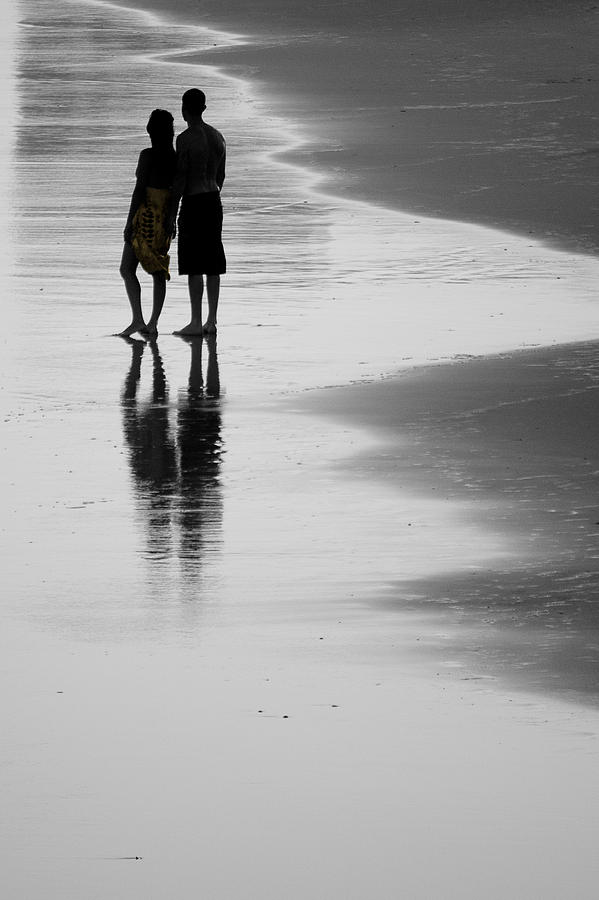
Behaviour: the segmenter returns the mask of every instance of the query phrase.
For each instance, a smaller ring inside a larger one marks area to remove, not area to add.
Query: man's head
[[[204,92],[198,89],[194,88],[186,91],[182,98],[182,110],[185,120],[189,116],[196,117],[201,116],[206,108],[206,98]]]

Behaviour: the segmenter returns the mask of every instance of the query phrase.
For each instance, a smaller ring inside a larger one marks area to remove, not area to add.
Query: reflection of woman
[[[166,282],[169,278],[169,251],[171,236],[165,229],[165,222],[176,165],[176,157],[173,145],[174,134],[173,117],[167,110],[155,109],[148,120],[147,130],[153,145],[141,151],[136,172],[136,183],[124,232],[124,246],[120,269],[132,310],[132,322],[120,334],[125,337],[137,332],[155,335],[166,292]],[[141,287],[136,273],[139,263],[153,277],[153,306],[151,316],[146,325],[143,315],[141,303]]]
[[[151,557],[157,559],[167,557],[171,548],[171,516],[173,496],[177,478],[177,458],[175,442],[169,422],[168,390],[162,360],[155,340],[149,344],[152,355],[152,394],[145,402],[138,399],[142,358],[146,346],[146,342],[129,338],[132,354],[130,368],[126,378],[122,398],[123,422],[125,439],[130,452],[129,459],[138,497],[148,521],[149,552]]]

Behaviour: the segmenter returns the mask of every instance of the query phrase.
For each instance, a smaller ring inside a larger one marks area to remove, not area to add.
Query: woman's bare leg
[[[155,273],[152,275],[153,281],[153,306],[151,316],[145,327],[144,332],[150,335],[156,335],[158,322],[164,304],[166,293],[166,277],[164,273]]]
[[[138,279],[136,273],[138,262],[137,258],[131,245],[125,242],[120,267],[120,274],[124,281],[127,294],[130,303],[132,314],[132,320],[129,326],[119,333],[120,336],[126,337],[136,332],[142,331],[146,327],[142,312],[141,301],[141,287]]]

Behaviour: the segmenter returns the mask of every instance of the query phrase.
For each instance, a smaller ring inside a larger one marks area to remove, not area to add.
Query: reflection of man
[[[174,234],[178,205],[181,198],[181,209],[179,221],[178,255],[179,273],[188,276],[191,317],[189,324],[176,333],[182,335],[215,334],[217,326],[217,311],[220,287],[220,275],[226,272],[226,262],[222,241],[222,209],[220,194],[225,176],[226,145],[223,136],[214,128],[203,121],[203,115],[206,105],[204,93],[196,88],[185,92],[182,99],[182,114],[189,127],[176,140],[177,162],[177,173],[173,189],[171,206],[166,226]],[[202,302],[205,275],[208,300],[208,318],[202,326]]]
[[[180,394],[177,401],[177,440],[179,464],[179,493],[181,500],[178,516],[180,527],[179,558],[185,566],[197,564],[201,556],[206,564],[220,544],[220,530],[222,519],[222,492],[219,478],[222,450],[221,427],[220,388],[215,336],[204,340],[200,337],[186,337],[191,352],[189,378],[187,391]],[[205,383],[202,372],[203,364],[202,355],[203,344],[207,344],[208,354]]]

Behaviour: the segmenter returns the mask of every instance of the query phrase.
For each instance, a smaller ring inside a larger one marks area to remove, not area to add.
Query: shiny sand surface
[[[375,378],[409,364],[583,337],[595,328],[596,261],[548,251],[501,233],[423,220],[319,196],[305,171],[276,163],[274,151],[299,139],[292,124],[265,116],[265,102],[242,82],[177,60],[172,51],[190,39],[188,32],[109,4],[22,2],[12,5],[3,39],[14,64],[18,119],[14,133],[3,135],[3,152],[13,185],[5,221],[11,269],[2,273],[6,303],[2,361],[4,507],[1,694],[6,723],[1,760],[3,878],[6,896],[35,898],[262,897],[593,897],[596,885],[597,713],[587,705],[501,689],[458,656],[429,650],[447,634],[447,621],[409,603],[401,610],[380,604],[391,581],[441,578],[470,566],[508,566],[522,549],[518,531],[482,528],[468,498],[435,499],[416,482],[405,489],[392,478],[346,477],[343,463],[380,445],[374,428],[305,412],[306,389]],[[172,280],[160,338],[153,344],[109,336],[126,322],[126,301],[117,273],[122,228],[148,111],[158,105],[174,109],[192,74],[205,82],[217,124],[230,137],[231,167],[226,192],[229,263],[217,342],[184,341],[167,333],[187,316],[185,284]],[[224,37],[194,31],[193,49]],[[435,522],[435,529],[403,527],[423,517]]]

